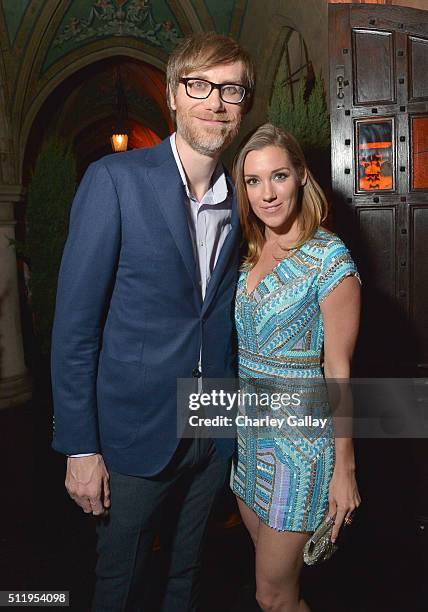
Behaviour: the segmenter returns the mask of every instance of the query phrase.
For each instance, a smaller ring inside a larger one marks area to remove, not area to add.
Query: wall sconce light
[[[118,66],[116,73],[116,114],[114,130],[110,138],[113,151],[116,152],[122,152],[127,150],[128,140],[128,131],[126,130],[125,125],[128,115],[126,96],[124,90],[119,67]]]
[[[111,144],[114,152],[122,152],[127,150],[128,139],[128,135],[125,133],[114,133],[111,137]]]

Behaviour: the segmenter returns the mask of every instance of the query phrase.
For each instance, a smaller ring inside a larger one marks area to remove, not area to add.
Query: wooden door
[[[390,6],[351,4],[329,6],[330,99],[332,128],[332,177],[335,196],[333,217],[336,229],[348,241],[355,256],[363,279],[363,311],[361,333],[357,356],[358,373],[366,375],[428,375],[428,11]]]

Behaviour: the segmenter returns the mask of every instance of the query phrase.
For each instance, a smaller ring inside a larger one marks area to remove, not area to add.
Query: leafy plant
[[[323,80],[320,76],[316,77],[311,89],[308,94],[306,81],[301,78],[293,99],[290,87],[277,76],[268,112],[269,121],[293,134],[302,148],[308,161],[309,166],[318,174],[320,169],[324,174],[326,161],[330,159],[330,124],[325,97],[324,84]]]
[[[73,154],[64,142],[55,137],[46,142],[39,155],[29,184],[26,214],[26,242],[14,242],[18,256],[24,257],[29,265],[31,272],[29,284],[31,303],[35,324],[35,333],[39,340],[41,353],[46,354],[50,352],[51,334],[55,303],[58,274],[63,249],[67,234],[69,213],[76,186],[76,162]]]

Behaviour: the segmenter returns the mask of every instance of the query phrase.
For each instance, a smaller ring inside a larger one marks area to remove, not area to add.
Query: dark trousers
[[[152,478],[136,477],[110,472],[111,506],[108,519],[99,519],[97,530],[98,537],[95,593],[92,612],[149,612],[144,602],[147,589],[148,569],[154,540],[157,533],[169,542],[169,566],[165,591],[159,611],[164,612],[195,612],[199,609],[199,579],[203,546],[207,530],[208,521],[218,493],[223,487],[228,471],[229,461],[218,454],[212,440],[182,440],[170,464],[160,475]]]

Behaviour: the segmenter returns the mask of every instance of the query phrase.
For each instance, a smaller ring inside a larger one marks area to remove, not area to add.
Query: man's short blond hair
[[[170,111],[175,119],[175,113],[170,105],[170,94],[175,95],[178,87],[180,78],[196,70],[208,69],[223,64],[229,64],[239,61],[243,64],[242,84],[247,90],[247,95],[243,102],[246,113],[250,108],[255,85],[255,68],[254,63],[247,51],[242,48],[233,38],[212,32],[197,33],[182,40],[171,54],[168,62],[166,75],[167,93],[167,100]]]

